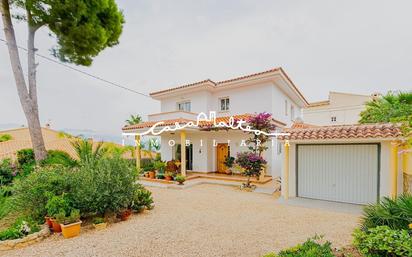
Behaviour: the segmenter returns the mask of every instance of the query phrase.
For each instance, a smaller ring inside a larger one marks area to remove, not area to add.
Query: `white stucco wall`
[[[216,111],[217,116],[228,116],[238,114],[253,113],[268,112],[272,114],[274,119],[278,120],[285,123],[290,126],[295,118],[301,116],[301,109],[298,104],[294,101],[277,86],[271,82],[267,82],[255,85],[251,85],[212,92],[206,90],[198,92],[186,93],[161,100],[161,112],[172,112],[177,110],[177,103],[188,101],[192,102],[190,111],[194,113]],[[229,97],[230,101],[230,107],[229,111],[220,111],[220,104],[219,99],[224,97]],[[291,117],[291,105],[294,109],[295,117]],[[169,114],[168,117],[179,118],[174,114]],[[285,111],[285,100],[287,104],[287,114]],[[155,117],[157,120],[159,115]]]
[[[224,143],[228,143],[229,139],[230,151],[230,155],[235,157],[238,152],[248,151],[247,146],[242,146],[242,139],[245,140],[250,136],[248,134],[238,131],[209,131],[207,132],[187,132],[186,137],[193,146],[193,171],[202,172],[211,172],[216,171],[216,146],[213,144]],[[267,174],[276,177],[281,175],[281,155],[277,155],[276,141],[273,145],[271,141],[266,145],[270,148],[264,153],[264,158],[268,161],[267,166]],[[174,148],[169,146],[169,140],[174,140],[176,144],[180,144],[180,132],[176,132],[175,134],[161,134],[161,141],[162,145],[161,154],[163,160],[168,161],[172,159],[173,155],[172,150]]]
[[[358,123],[360,118],[360,114],[365,108],[365,103],[370,100],[371,100],[371,96],[340,93],[334,92],[330,92],[329,97],[329,104],[317,106],[309,107],[303,109],[303,118],[304,122],[311,124],[318,125],[333,125],[354,124]],[[331,117],[336,117],[336,122],[331,121]]]

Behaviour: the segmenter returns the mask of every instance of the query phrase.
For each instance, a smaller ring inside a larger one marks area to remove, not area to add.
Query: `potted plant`
[[[148,175],[150,179],[155,179],[156,172],[155,171],[154,164],[152,163],[147,164],[144,168],[143,168],[145,172],[148,172]]]
[[[93,227],[97,230],[102,230],[106,228],[107,227],[107,223],[105,222],[104,218],[100,217],[95,217],[93,220]]]
[[[226,171],[227,174],[231,174],[232,173],[232,169],[234,165],[235,159],[234,157],[230,156],[229,156],[225,159],[224,163],[225,165],[228,169]]]
[[[132,210],[129,208],[125,208],[127,209],[124,209],[121,211],[120,212],[118,215],[118,216],[121,220],[122,221],[126,221],[130,216],[132,214]]]
[[[62,232],[60,224],[56,219],[56,216],[61,213],[65,213],[69,208],[69,203],[65,200],[64,195],[58,196],[52,195],[54,196],[49,196],[49,200],[47,201],[46,208],[48,216],[49,217],[52,224],[52,228],[53,232],[58,233]]]
[[[177,175],[175,179],[178,183],[179,185],[183,185],[186,179],[186,177],[182,175]]]
[[[164,173],[164,170],[166,166],[166,163],[160,160],[156,160],[154,163],[154,167],[158,174],[159,173]]]
[[[170,181],[173,179],[173,172],[169,171],[166,171],[164,175],[165,176],[165,180]]]
[[[69,216],[66,216],[66,213],[62,212],[58,214],[56,218],[57,220],[60,224],[62,231],[62,233],[65,238],[69,238],[78,236],[80,233],[81,225],[82,221],[80,219],[80,211],[77,209],[72,209]]]
[[[52,223],[51,217],[50,217],[46,215],[45,218],[45,222],[50,229],[52,229],[53,226]]]

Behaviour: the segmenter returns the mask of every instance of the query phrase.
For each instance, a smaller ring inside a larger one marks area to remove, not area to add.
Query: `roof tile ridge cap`
[[[257,76],[264,74],[281,70],[281,67],[276,67],[274,68],[260,72],[254,73],[249,74],[236,77],[233,78],[220,81],[218,81],[217,80],[216,85],[218,85],[234,81],[239,80],[246,78]]]

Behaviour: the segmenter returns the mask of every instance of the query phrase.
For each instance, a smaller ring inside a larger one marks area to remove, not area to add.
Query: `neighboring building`
[[[159,121],[163,121],[164,125],[185,124],[191,121],[195,121],[199,112],[208,113],[213,110],[220,121],[228,121],[230,115],[240,119],[247,119],[251,114],[265,112],[272,113],[273,123],[280,129],[291,125],[295,119],[301,115],[301,111],[308,103],[281,67],[271,70],[218,82],[207,80],[151,93],[152,98],[160,101],[161,113],[149,115],[149,122],[124,127],[122,132],[137,133],[145,131]],[[202,128],[173,132],[165,132],[161,134],[161,155],[163,160],[182,159],[186,163],[185,168],[192,171],[205,172],[225,172],[223,163],[227,156],[235,156],[239,152],[249,150],[246,146],[241,145],[242,140],[247,139],[251,135],[239,130],[219,131],[206,131]],[[267,168],[267,174],[276,177],[281,175],[281,145],[275,144],[267,150],[264,157],[268,161]],[[190,139],[190,144],[182,150],[180,143]],[[177,143],[173,146],[169,146],[170,139]]]
[[[0,135],[7,134],[11,136],[10,140],[4,142],[0,142],[0,160],[8,158],[15,160],[17,152],[22,149],[32,148],[32,144],[28,127],[21,127],[23,128],[12,129],[0,131]],[[45,146],[47,150],[58,150],[66,152],[73,158],[77,158],[77,155],[71,143],[78,138],[70,135],[66,133],[53,130],[52,131],[46,123],[46,127],[41,128]],[[156,153],[149,151],[142,151],[142,158],[154,158],[156,155]],[[123,155],[124,158],[130,159],[134,157],[130,151],[126,151]],[[109,147],[123,147],[116,143],[104,143],[104,146]],[[98,142],[95,142],[94,145],[98,145]]]
[[[329,92],[329,100],[317,102],[310,103],[303,111],[303,119],[305,123],[319,125],[333,125],[354,124],[358,123],[360,118],[360,114],[365,108],[365,103],[371,100],[372,96],[345,93],[333,92]]]
[[[0,131],[0,135],[5,134],[11,135],[11,140],[3,142],[0,142],[0,159],[10,158],[15,160],[17,151],[28,148],[32,148],[32,144],[28,127],[24,127],[22,128],[12,129],[8,130]],[[71,156],[75,158],[76,154],[71,144],[71,139],[67,138],[64,133],[59,132],[48,128],[42,128],[42,132],[45,144],[46,150],[59,150],[67,152]]]

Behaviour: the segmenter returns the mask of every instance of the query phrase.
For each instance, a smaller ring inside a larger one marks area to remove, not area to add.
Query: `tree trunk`
[[[37,161],[44,159],[47,155],[41,130],[37,102],[36,77],[35,75],[36,71],[35,56],[34,41],[34,37],[36,29],[29,24],[28,56],[29,74],[29,86],[30,90],[28,92],[23,73],[13,26],[10,13],[9,0],[1,0],[0,10],[4,27],[4,31],[7,43],[10,60],[15,80],[18,93],[23,110],[25,114],[29,129],[35,155]]]

